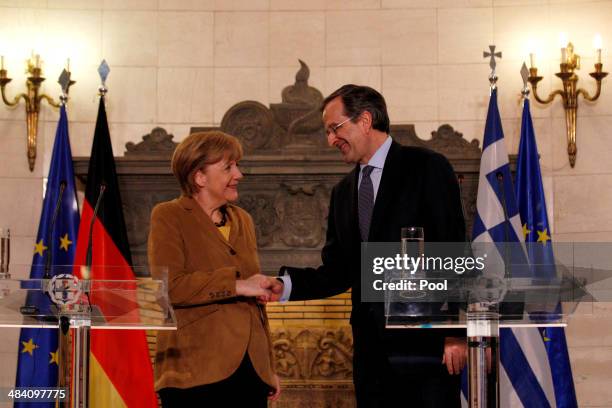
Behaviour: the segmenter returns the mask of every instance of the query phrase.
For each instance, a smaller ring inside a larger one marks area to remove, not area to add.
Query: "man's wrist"
[[[279,276],[275,278],[283,283],[283,290],[280,297],[279,302],[283,303],[289,301],[290,295],[291,295],[292,283],[290,275],[287,272],[286,267],[282,266],[279,270]]]

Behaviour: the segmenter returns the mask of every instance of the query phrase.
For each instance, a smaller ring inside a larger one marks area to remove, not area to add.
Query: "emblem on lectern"
[[[66,305],[73,304],[80,299],[82,292],[82,285],[80,281],[76,276],[69,274],[62,274],[54,276],[50,281],[47,288],[47,292],[52,302],[58,305]]]

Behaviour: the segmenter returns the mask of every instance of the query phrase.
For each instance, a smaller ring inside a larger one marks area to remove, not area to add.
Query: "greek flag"
[[[518,162],[517,187],[518,204],[515,197],[497,102],[497,92],[495,88],[491,95],[484,136],[477,201],[477,213],[475,217],[473,233],[473,242],[518,242],[531,241],[536,235],[536,231],[530,237],[521,222],[521,215],[530,217],[542,231],[536,236],[546,244],[548,236],[548,219],[535,221],[531,209],[537,208],[546,212],[536,146],[527,101],[523,119]],[[552,364],[548,364],[552,350],[557,351],[561,345],[566,348],[564,335],[562,341],[549,345],[552,333],[558,337],[558,333],[550,329],[540,330],[536,328],[500,329],[500,351],[501,359],[500,376],[501,388],[500,403],[502,408],[517,407],[576,407],[572,384],[573,405],[561,403],[557,391],[557,381],[567,396],[567,372],[571,382],[571,370],[568,363],[563,365],[565,370],[562,378],[553,380],[551,369]],[[466,370],[464,370],[462,391],[463,397],[462,403],[466,407],[467,383]],[[495,258],[494,263],[503,265],[503,257],[501,253],[487,254]],[[507,221],[505,216],[502,201],[506,203]],[[504,271],[497,271],[502,276]]]

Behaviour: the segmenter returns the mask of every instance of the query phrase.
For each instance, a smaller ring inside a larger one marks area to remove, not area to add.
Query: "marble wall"
[[[612,24],[612,1],[552,0],[51,0],[0,0],[0,50],[13,81],[7,88],[9,96],[21,91],[24,83],[23,62],[33,48],[45,62],[45,91],[54,96],[60,92],[55,80],[69,56],[76,85],[72,88],[69,109],[71,140],[74,156],[89,156],[97,109],[98,63],[105,57],[111,68],[108,84],[107,110],[115,155],[122,156],[125,142],[138,140],[155,126],[162,126],[180,141],[192,126],[218,125],[225,111],[237,101],[252,99],[266,104],[280,102],[282,87],[293,83],[299,57],[311,67],[310,84],[326,94],[348,81],[373,86],[386,96],[393,123],[414,123],[419,136],[426,139],[440,124],[449,123],[468,138],[482,139],[488,99],[488,63],[481,54],[493,42],[504,55],[498,66],[500,109],[509,151],[517,153],[521,112],[519,94],[522,84],[519,72],[522,61],[528,58],[529,42],[537,49],[536,62],[544,78],[540,87],[544,94],[559,86],[560,81],[552,76],[559,60],[558,32],[564,31],[582,56],[581,86],[594,89],[586,74],[594,62],[593,35],[602,34],[604,69],[611,65]],[[612,240],[612,167],[607,160],[612,152],[612,90],[605,79],[602,97],[595,103],[580,102],[578,117],[578,156],[575,169],[570,168],[566,153],[564,112],[558,100],[550,106],[531,105],[540,152],[554,240],[607,241]],[[13,231],[13,263],[30,263],[40,210],[44,177],[48,169],[58,113],[43,103],[36,168],[30,173],[26,162],[24,108],[10,109],[0,106],[0,225]],[[568,334],[580,407],[612,407],[612,308],[607,304],[588,309],[588,316],[572,320]],[[15,339],[0,343],[1,355],[6,367],[15,366]],[[13,375],[8,368],[0,371],[0,382]]]

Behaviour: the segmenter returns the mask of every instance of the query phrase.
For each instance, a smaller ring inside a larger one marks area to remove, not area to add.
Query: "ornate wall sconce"
[[[582,94],[583,98],[592,102],[599,98],[601,91],[601,80],[609,74],[602,71],[601,54],[601,45],[597,50],[597,61],[594,66],[596,70],[588,74],[596,80],[596,92],[592,97],[586,90],[581,88],[577,89],[578,75],[574,72],[580,68],[580,56],[574,53],[573,43],[569,42],[566,48],[561,49],[562,53],[560,69],[555,75],[562,80],[563,90],[555,90],[545,99],[541,99],[537,92],[537,84],[544,78],[537,75],[537,69],[534,64],[533,58],[533,54],[530,54],[531,60],[531,66],[529,70],[529,76],[528,80],[531,85],[535,99],[542,104],[548,104],[559,94],[562,98],[565,111],[567,138],[567,148],[570,164],[573,169],[575,165],[577,151],[576,138],[576,126],[578,102],[578,95]]]
[[[45,99],[52,107],[59,108],[61,102],[56,102],[49,96],[45,94],[39,94],[40,87],[44,79],[41,66],[42,62],[39,55],[32,55],[32,57],[26,61],[27,67],[26,72],[28,76],[26,80],[26,87],[27,91],[18,95],[11,101],[6,97],[5,90],[6,85],[13,80],[8,77],[7,71],[4,66],[4,57],[0,57],[0,87],[3,102],[10,107],[16,107],[22,97],[25,100],[27,128],[27,154],[30,171],[33,171],[35,165],[37,140],[38,122],[41,100]],[[70,80],[69,61],[68,59],[67,67],[62,74],[66,86],[62,85],[64,94],[67,95],[70,87],[75,81]],[[62,81],[62,77],[60,77],[60,84]]]

